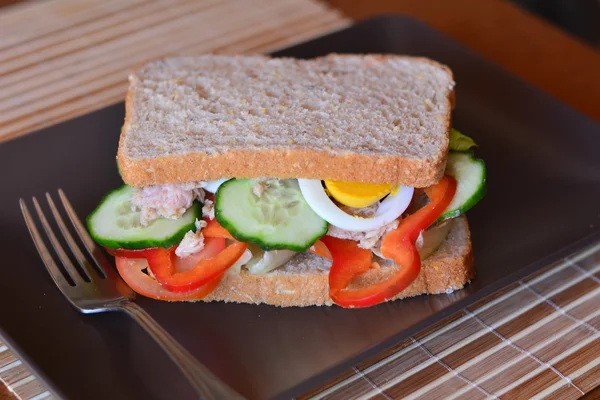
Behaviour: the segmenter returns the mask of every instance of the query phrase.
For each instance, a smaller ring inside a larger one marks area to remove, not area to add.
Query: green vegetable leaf
[[[461,133],[457,130],[451,127],[450,136],[450,141],[449,146],[450,150],[459,151],[465,151],[467,150],[478,145],[469,137]]]

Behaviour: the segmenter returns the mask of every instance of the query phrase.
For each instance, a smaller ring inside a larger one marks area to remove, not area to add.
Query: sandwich
[[[219,301],[287,306],[338,305],[346,308],[365,307],[409,296],[444,293],[463,288],[474,276],[471,236],[465,213],[484,196],[486,180],[485,163],[473,155],[474,140],[451,128],[451,112],[454,105],[454,81],[450,68],[429,59],[394,55],[331,55],[309,60],[255,56],[209,55],[162,59],[141,66],[131,76],[116,163],[125,185],[107,194],[86,221],[93,239],[115,257],[118,271],[126,283],[140,295],[167,301]]]

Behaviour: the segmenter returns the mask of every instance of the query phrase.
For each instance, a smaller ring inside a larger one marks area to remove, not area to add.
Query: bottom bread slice
[[[259,304],[264,303],[283,307],[321,305],[332,305],[333,303],[329,296],[328,273],[330,261],[309,253],[303,253],[296,256],[285,265],[265,275],[253,275],[244,270],[239,275],[227,274],[221,283],[204,301],[218,301]],[[396,299],[424,294],[433,294],[449,292],[463,288],[474,276],[472,249],[470,231],[466,217],[462,216],[455,220],[446,240],[436,252],[422,262],[421,273],[413,283],[393,299]],[[374,257],[381,267],[371,269],[355,278],[353,285],[360,286],[372,284],[386,279],[396,272],[398,268],[394,262]]]

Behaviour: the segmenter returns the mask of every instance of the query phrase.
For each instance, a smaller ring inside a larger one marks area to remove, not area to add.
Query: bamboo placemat
[[[52,395],[40,381],[30,372],[28,368],[23,365],[21,361],[17,359],[15,355],[0,340],[0,385],[3,384],[7,391],[0,390],[0,400],[11,400],[16,399],[31,400],[52,399]]]
[[[596,244],[559,262],[452,316],[448,319],[416,335],[371,359],[354,367],[326,385],[306,394],[302,399],[346,400],[351,399],[507,399],[576,399],[600,385],[600,244]]]

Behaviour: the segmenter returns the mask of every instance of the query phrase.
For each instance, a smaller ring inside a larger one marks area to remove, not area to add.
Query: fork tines
[[[73,256],[77,261],[80,267],[79,269],[74,266],[54,232],[47,219],[36,197],[32,198],[33,204],[42,225],[52,246],[63,266],[66,276],[60,270],[46,246],[42,237],[39,232],[26,204],[23,199],[18,200],[27,226],[37,249],[45,265],[56,284],[63,288],[67,285],[73,286],[103,278],[114,273],[99,247],[91,238],[76,214],[63,191],[59,189],[58,194],[65,211],[75,231],[86,248],[92,259],[96,264],[97,268],[93,267],[82,252],[72,236],[49,193],[46,193],[46,199],[53,215],[56,223]]]

